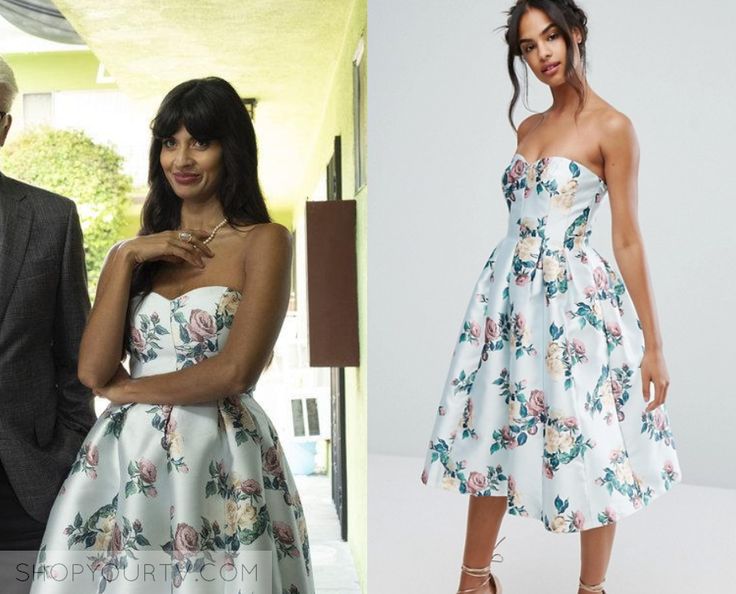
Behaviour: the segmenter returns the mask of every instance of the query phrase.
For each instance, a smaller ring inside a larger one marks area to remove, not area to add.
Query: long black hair
[[[521,18],[531,7],[544,11],[550,19],[560,30],[567,47],[567,54],[565,68],[565,77],[575,90],[580,99],[579,105],[575,113],[575,118],[582,110],[585,99],[585,88],[582,80],[575,70],[574,65],[574,45],[575,41],[572,34],[573,29],[578,29],[581,34],[581,41],[578,45],[584,77],[587,69],[586,56],[586,43],[588,35],[587,17],[584,11],[572,0],[519,0],[505,13],[508,17],[505,28],[505,39],[508,46],[507,65],[508,71],[514,90],[513,96],[509,106],[508,117],[513,129],[517,130],[513,120],[513,112],[520,94],[520,87],[515,68],[515,59],[522,55],[519,39],[519,26]],[[528,99],[528,71],[525,67],[525,105]]]
[[[257,145],[254,127],[243,102],[231,84],[217,76],[185,81],[176,86],[165,96],[151,125],[152,135],[149,156],[148,193],[142,209],[139,236],[179,228],[181,221],[181,201],[173,191],[160,165],[160,156],[163,140],[172,136],[183,126],[193,138],[201,142],[216,140],[222,144],[222,171],[219,182],[218,195],[224,214],[231,226],[271,222],[259,182],[257,168]],[[160,266],[160,261],[142,263],[135,268],[131,284],[131,295],[150,293],[155,274]]]

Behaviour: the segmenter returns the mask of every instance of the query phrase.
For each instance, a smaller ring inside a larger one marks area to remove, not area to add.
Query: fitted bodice
[[[509,212],[508,226],[506,237],[518,241],[531,234],[538,235],[545,246],[554,249],[572,249],[573,245],[580,246],[587,243],[592,229],[592,223],[607,191],[607,184],[591,170],[573,160],[559,156],[544,157],[530,163],[517,152],[503,174],[502,187]]]
[[[154,291],[143,297],[136,296],[131,300],[128,319],[129,335],[125,345],[130,356],[130,371],[133,378],[172,372],[195,364],[218,353],[226,343],[236,310],[242,297],[240,291],[222,286],[205,286],[188,291],[174,299],[168,299]]]

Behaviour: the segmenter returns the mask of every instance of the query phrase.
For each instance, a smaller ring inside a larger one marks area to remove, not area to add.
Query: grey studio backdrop
[[[506,49],[500,26],[510,2],[493,0],[370,0],[371,69],[369,90],[369,165],[372,199],[369,211],[369,453],[423,457],[465,308],[488,254],[505,233],[507,211],[501,191],[501,177],[515,150],[515,136],[505,117],[512,90],[505,67]],[[639,214],[671,381],[667,402],[686,483],[736,489],[733,425],[736,414],[734,393],[736,300],[734,296],[735,201],[734,160],[736,72],[732,40],[736,3],[710,0],[613,1],[581,1],[589,16],[588,79],[594,90],[633,121],[640,143]],[[594,223],[591,244],[618,270],[611,246],[609,198]],[[552,102],[548,89],[530,74],[529,106],[541,112]],[[519,103],[515,118],[517,125],[529,112]]]

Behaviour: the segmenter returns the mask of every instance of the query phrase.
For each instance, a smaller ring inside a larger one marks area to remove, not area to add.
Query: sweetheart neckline
[[[543,156],[534,161],[529,161],[523,154],[516,152],[513,157],[519,156],[526,164],[530,165],[535,164],[545,159],[552,159],[554,158],[563,159],[569,162],[575,163],[579,167],[585,170],[598,179],[598,181],[604,185],[607,190],[608,187],[606,181],[604,180],[588,167],[585,165],[573,159],[559,155],[555,155]]]
[[[242,292],[238,290],[228,286],[222,285],[205,285],[200,287],[196,287],[185,292],[173,298],[169,298],[156,291],[152,290],[149,294],[153,294],[158,296],[167,301],[171,302],[181,298],[199,290],[206,289],[215,288],[224,289],[223,293],[227,291],[231,291],[237,293],[242,297],[243,296]]]

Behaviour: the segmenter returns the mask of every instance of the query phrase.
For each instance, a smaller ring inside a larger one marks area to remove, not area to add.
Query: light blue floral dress
[[[666,404],[646,414],[639,368],[644,350],[642,327],[623,281],[605,259],[589,245],[593,221],[607,193],[606,182],[584,166],[563,156],[545,157],[530,163],[517,153],[503,174],[502,187],[509,213],[507,235],[496,245],[482,270],[465,313],[439,404],[421,479],[427,484],[475,496],[506,496],[508,513],[540,520],[547,530],[557,533],[576,532],[612,523],[646,506],[682,479]]]
[[[314,589],[306,524],[302,504],[273,424],[250,392],[198,405],[168,406],[137,404],[109,405],[89,433],[53,506],[38,559],[40,569],[34,580],[33,594],[201,592],[313,594]],[[223,286],[204,286],[171,300],[156,293],[132,299],[129,313],[130,331],[127,343],[133,378],[180,370],[215,355],[225,344],[242,294]],[[149,581],[136,565],[153,564]],[[167,557],[170,567],[154,566]],[[259,577],[245,573],[257,566]],[[79,564],[76,577],[70,567]]]

